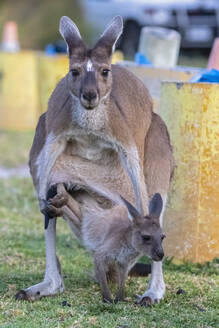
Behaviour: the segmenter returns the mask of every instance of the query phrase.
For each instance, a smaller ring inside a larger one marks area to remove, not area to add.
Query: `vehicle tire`
[[[133,58],[138,48],[139,39],[140,35],[140,27],[137,22],[131,21],[129,21],[125,23],[124,30],[120,44],[119,48],[122,50],[126,58]]]

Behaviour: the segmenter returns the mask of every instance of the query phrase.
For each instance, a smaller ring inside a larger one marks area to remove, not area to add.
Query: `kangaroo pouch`
[[[116,203],[120,201],[119,195],[125,195],[128,200],[134,203],[135,202],[135,198],[131,182],[129,177],[122,165],[118,155],[113,149],[100,150],[97,156],[98,160],[97,161],[82,157],[85,154],[75,155],[74,152],[74,146],[72,149],[71,144],[66,147],[66,149],[57,159],[50,173],[48,181],[48,188],[52,185],[60,183],[65,183],[69,189],[77,190],[77,189],[89,191],[90,194],[94,194],[97,196],[103,197]]]

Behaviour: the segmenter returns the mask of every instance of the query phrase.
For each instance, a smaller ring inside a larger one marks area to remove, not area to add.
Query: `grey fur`
[[[107,276],[111,277],[114,276],[117,282],[118,286],[116,297],[116,301],[122,301],[124,298],[124,291],[125,281],[129,271],[134,265],[140,256],[145,255],[156,261],[160,261],[164,255],[162,245],[163,234],[159,222],[159,218],[154,219],[153,217],[140,215],[133,205],[122,197],[122,201],[133,219],[131,222],[127,217],[126,212],[123,206],[116,206],[112,209],[102,211],[95,203],[89,204],[92,200],[87,199],[83,210],[82,237],[84,244],[93,254],[96,277],[101,287],[103,301],[112,302],[110,291],[108,285]],[[157,200],[154,196],[151,201],[151,207],[154,207]]]
[[[107,231],[108,227],[116,224],[122,228],[124,223],[131,225],[123,206],[115,205],[121,202],[119,195],[124,197],[135,206],[140,214],[147,213],[149,201],[155,193],[160,193],[164,203],[160,218],[161,225],[166,201],[174,166],[172,151],[166,126],[159,116],[152,111],[152,101],[148,92],[143,83],[131,73],[122,67],[111,64],[112,48],[120,34],[122,27],[120,18],[116,18],[97,43],[94,48],[88,49],[82,41],[75,25],[67,18],[62,18],[60,26],[60,30],[69,45],[69,72],[57,85],[49,101],[47,111],[40,117],[30,154],[30,170],[42,212],[52,211],[55,217],[62,216],[66,219],[77,237],[87,236],[84,240],[87,248],[96,248],[99,241],[93,234],[93,227]],[[38,291],[34,285],[19,294],[22,299],[26,292],[32,299],[40,298],[38,292],[42,296],[50,295],[63,290],[55,252],[55,227],[52,219],[46,232],[46,272],[44,276],[48,278],[38,285]],[[140,302],[150,299],[151,303],[158,301],[164,296],[165,288],[162,272],[162,262],[154,263],[152,269],[152,277],[148,289],[142,296]],[[64,184],[68,187],[69,193],[72,185],[75,192],[70,193],[70,200],[62,196],[62,190],[47,203],[46,196],[48,189],[53,185]],[[86,74],[91,74],[97,80],[92,84]],[[125,271],[121,271],[120,283],[124,280]],[[124,247],[121,256],[128,252]],[[103,218],[110,218],[108,220],[99,221]],[[95,213],[95,205],[99,209]],[[111,218],[116,222],[111,224]],[[104,227],[99,223],[104,222]],[[120,216],[121,207],[123,211]]]

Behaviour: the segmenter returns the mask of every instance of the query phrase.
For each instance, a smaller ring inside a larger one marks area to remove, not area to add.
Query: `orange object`
[[[215,69],[219,70],[219,38],[215,38],[211,52],[209,58],[207,67],[209,70],[214,68]]]
[[[20,48],[18,38],[18,30],[16,22],[12,21],[9,21],[5,24],[3,34],[3,40],[1,46],[1,50],[7,52],[15,52],[20,50]]]

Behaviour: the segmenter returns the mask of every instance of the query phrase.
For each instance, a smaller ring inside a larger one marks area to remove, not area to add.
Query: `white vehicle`
[[[211,47],[214,38],[219,35],[219,0],[132,0],[81,0],[85,15],[87,21],[94,27],[96,32],[101,31],[114,15],[121,15],[124,20],[124,32],[120,41],[119,47],[127,55],[132,55],[136,52],[138,45],[140,31],[143,26],[160,26],[174,29],[180,32],[182,37],[182,48],[207,48]]]

